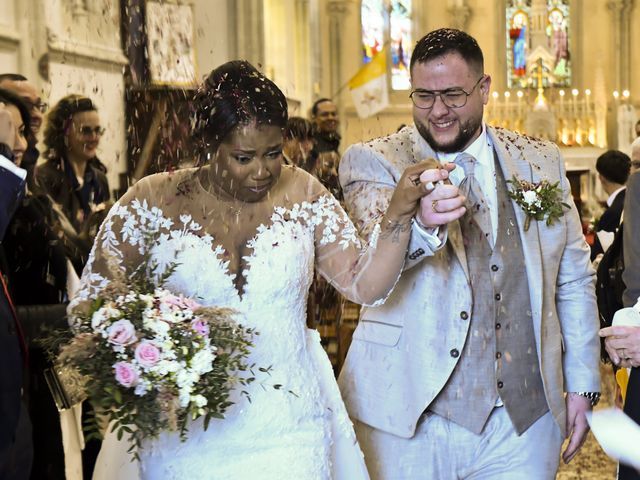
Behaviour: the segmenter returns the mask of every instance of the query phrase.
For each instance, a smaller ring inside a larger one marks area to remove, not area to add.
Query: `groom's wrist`
[[[595,407],[598,403],[602,394],[599,392],[575,392],[576,395],[585,397],[586,398],[590,400],[592,408],[593,407]]]

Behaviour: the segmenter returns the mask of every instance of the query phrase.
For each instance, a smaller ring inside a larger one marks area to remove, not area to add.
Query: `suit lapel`
[[[532,220],[528,231],[524,230],[526,216],[521,206],[511,199],[514,208],[518,229],[522,244],[526,269],[530,290],[530,298],[535,329],[539,337],[539,329],[541,321],[543,276],[542,267],[540,236],[538,228],[538,222]],[[492,127],[487,127],[487,131],[495,150],[499,164],[502,170],[505,180],[510,180],[514,177],[532,182],[539,182],[541,178],[526,160],[522,150],[508,140],[499,138]],[[511,184],[507,184],[509,189],[513,188]]]
[[[470,279],[462,234],[459,221],[454,221],[447,225],[447,238],[468,280]],[[412,130],[412,145],[413,163],[417,163],[429,157],[436,158],[438,157],[414,126]]]

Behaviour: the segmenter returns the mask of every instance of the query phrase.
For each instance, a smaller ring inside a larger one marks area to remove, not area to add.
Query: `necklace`
[[[227,199],[222,194],[218,192],[219,187],[211,180],[210,169],[207,173],[207,180],[209,188],[205,188],[202,183],[198,174],[196,172],[198,182],[203,190],[209,195],[217,200],[217,205],[224,207],[224,209],[232,214],[235,223],[239,223],[240,216],[245,205],[245,202],[240,201],[240,206],[232,205],[234,201],[239,201],[234,198]],[[214,210],[223,218],[227,215],[218,209]]]

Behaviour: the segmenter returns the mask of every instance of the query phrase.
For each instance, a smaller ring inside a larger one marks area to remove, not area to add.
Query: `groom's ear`
[[[481,82],[479,86],[482,97],[483,103],[483,105],[487,105],[490,97],[490,88],[492,80],[490,75],[485,75],[485,77]]]

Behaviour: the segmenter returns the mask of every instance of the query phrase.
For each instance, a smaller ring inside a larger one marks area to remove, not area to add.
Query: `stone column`
[[[330,0],[327,4],[327,10],[329,17],[329,42],[330,46],[328,59],[331,66],[330,91],[333,95],[340,89],[342,82],[342,43],[341,39],[344,34],[344,26],[343,17],[348,11],[350,2],[347,0]]]
[[[530,15],[530,26],[529,24],[531,42],[530,51],[533,51],[536,47],[541,46],[545,47],[549,51],[548,39],[546,35],[547,15],[547,4],[546,0],[532,0]]]
[[[311,29],[309,11],[309,0],[296,0],[295,7],[295,53],[294,64],[297,65],[295,79],[297,96],[300,102],[300,110],[296,113],[301,116],[306,117],[312,93],[311,91],[312,85],[312,52],[310,46]],[[315,61],[319,60],[316,57]]]
[[[608,0],[607,6],[611,14],[612,26],[612,51],[614,52],[613,61],[613,88],[619,90],[630,88],[631,46],[631,37],[630,33],[631,25],[631,11],[634,5],[634,0]]]
[[[262,0],[229,0],[229,8],[230,16],[233,17],[233,23],[236,27],[236,32],[234,42],[235,58],[247,60],[257,67],[264,65],[265,54],[264,51],[264,13]]]
[[[469,6],[467,5],[466,0],[451,0],[447,9],[447,12],[449,16],[449,23],[451,27],[464,31],[466,31],[472,12]]]

